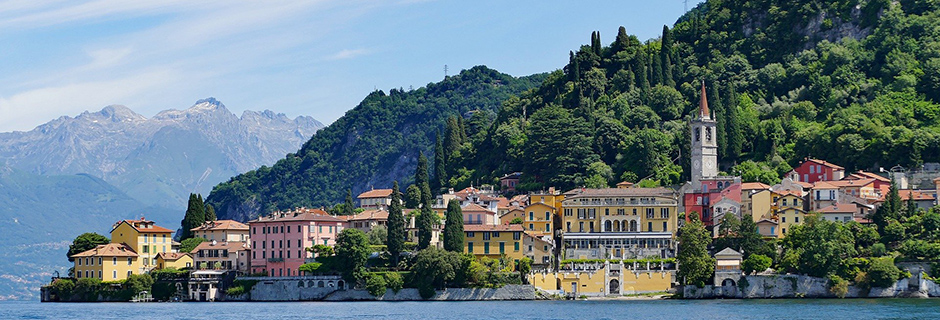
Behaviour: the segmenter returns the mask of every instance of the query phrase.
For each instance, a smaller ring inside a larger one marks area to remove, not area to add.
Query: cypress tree
[[[728,145],[727,150],[727,158],[734,160],[738,159],[743,150],[744,142],[744,135],[741,123],[738,117],[738,98],[733,86],[727,86],[728,92],[725,96],[728,99],[724,105],[725,113],[725,117],[727,120],[726,132]]]
[[[191,194],[189,199],[187,211],[181,223],[182,230],[181,234],[180,241],[193,237],[191,229],[198,227],[205,223],[206,219],[205,206],[202,200],[201,195]]]
[[[458,122],[459,134],[460,140],[459,138],[458,150],[459,148],[459,144],[462,144],[467,141],[467,127],[464,119],[463,116],[458,115],[457,118]]]
[[[579,71],[577,70],[578,64],[573,51],[569,51],[569,63],[567,66],[568,80],[574,82],[578,81]]]
[[[419,187],[429,183],[428,172],[428,162],[427,158],[423,154],[423,152],[419,151],[418,161],[414,175],[414,184],[419,186]]]
[[[205,221],[215,221],[217,220],[217,216],[213,206],[210,204],[206,204],[205,215]]]
[[[623,51],[629,47],[629,35],[627,34],[624,26],[620,26],[613,46],[615,53]]]
[[[351,189],[348,189],[344,204],[344,206],[342,214],[345,215],[353,215],[354,213],[354,206],[351,193]]]
[[[437,131],[435,140],[434,161],[434,176],[432,189],[437,190],[441,190],[444,186],[447,178],[445,170],[445,164],[443,156],[444,152],[443,150],[442,137],[439,131],[438,133]]]
[[[458,121],[456,117],[452,116],[448,118],[445,128],[445,134],[443,147],[444,149],[444,162],[448,169],[451,164],[451,158],[457,151],[461,143],[460,138]]]
[[[650,86],[648,74],[647,69],[647,55],[642,48],[634,57],[637,62],[636,75],[635,73],[637,85],[640,90],[645,93],[649,92]]]
[[[660,55],[654,54],[652,56],[652,66],[653,66],[651,74],[651,81],[650,86],[656,87],[655,86],[663,83],[663,68],[662,61]]]
[[[419,250],[429,247],[433,231],[432,229],[434,224],[437,220],[436,214],[432,209],[432,198],[429,186],[427,182],[424,182],[421,186],[422,205],[421,205],[420,214],[417,219],[418,236],[419,240],[418,245]]]
[[[448,202],[445,217],[446,220],[443,232],[444,249],[448,251],[459,252],[463,252],[464,240],[464,234],[462,210],[461,210],[459,202],[455,199],[453,199]]]
[[[592,46],[593,52],[599,57],[603,56],[602,55],[602,46],[600,38],[600,33],[599,31],[595,31],[592,35]]]
[[[673,78],[673,69],[671,56],[673,51],[673,43],[672,34],[668,27],[664,25],[661,41],[660,59],[662,63],[662,76],[664,84],[671,87],[675,87],[675,82]]]
[[[393,184],[392,200],[389,208],[389,212],[387,232],[387,246],[393,266],[397,268],[399,259],[405,240],[406,234],[405,225],[406,223],[402,211],[401,200],[398,183],[396,180]]]
[[[725,110],[719,95],[718,96],[717,82],[712,82],[708,89],[708,103],[709,107],[715,114],[711,117],[717,121],[716,132],[717,137],[716,141],[718,148],[719,159],[723,159],[728,156],[727,129],[728,124],[725,115]]]

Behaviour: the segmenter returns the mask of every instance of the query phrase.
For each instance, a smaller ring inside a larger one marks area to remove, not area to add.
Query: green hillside
[[[206,201],[218,209],[220,219],[229,218],[244,220],[261,213],[301,206],[329,206],[342,201],[348,189],[352,189],[354,195],[370,188],[390,188],[393,180],[403,182],[410,181],[420,152],[432,155],[436,134],[443,129],[448,117],[476,113],[492,119],[505,100],[537,86],[544,79],[544,75],[516,78],[485,67],[474,67],[459,74],[414,90],[391,89],[388,93],[378,91],[371,93],[357,106],[329,126],[319,131],[296,154],[290,154],[270,167],[263,167],[235,177],[215,187]]]
[[[571,53],[569,65],[549,75],[539,89],[507,102],[493,125],[482,132],[468,132],[469,136],[480,135],[479,141],[452,152],[460,155],[447,164],[447,180],[462,187],[471,181],[495,182],[494,178],[512,171],[525,172],[522,190],[546,187],[601,186],[624,180],[654,179],[663,184],[677,184],[688,180],[689,120],[699,103],[702,80],[706,83],[709,106],[717,117],[722,169],[744,175],[744,179],[774,182],[804,157],[813,156],[841,164],[851,170],[893,166],[916,167],[923,163],[940,161],[940,48],[940,5],[935,1],[901,1],[893,6],[887,1],[754,1],[707,1],[679,19],[673,28],[664,27],[662,38],[642,42],[622,29],[609,45],[602,45],[599,33],[592,35],[590,43]]]

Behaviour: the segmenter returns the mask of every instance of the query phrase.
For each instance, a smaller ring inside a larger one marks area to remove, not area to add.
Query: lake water
[[[0,302],[0,319],[215,319],[263,319],[267,320],[288,319],[460,319],[662,319],[934,319],[940,319],[940,299],[788,300],[702,300],[696,301],[662,300],[549,301],[435,302],[310,302],[276,303],[249,302],[241,303],[67,303],[12,302]]]

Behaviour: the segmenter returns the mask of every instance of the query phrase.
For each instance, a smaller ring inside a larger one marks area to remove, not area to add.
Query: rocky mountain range
[[[324,125],[310,117],[302,116],[293,119],[271,111],[245,111],[239,118],[216,99],[208,98],[185,110],[166,110],[149,119],[123,106],[108,106],[97,112],[85,112],[75,117],[63,116],[29,131],[0,133],[0,235],[0,299],[36,299],[40,285],[57,272],[63,276],[70,266],[65,257],[72,238],[84,232],[95,232],[107,236],[112,224],[118,220],[145,217],[164,227],[177,229],[185,210],[185,200],[192,191],[207,194],[213,186],[236,175],[264,165],[271,165],[290,152],[294,152]]]
[[[149,119],[124,106],[114,105],[108,106],[97,112],[85,112],[75,117],[64,116],[39,126],[31,131],[0,133],[0,165],[42,175],[77,174],[82,173],[101,178],[144,204],[172,208],[184,206],[189,193],[196,192],[207,194],[213,185],[240,173],[265,165],[270,165],[288,153],[295,151],[324,125],[309,116],[300,116],[294,119],[268,110],[262,112],[246,111],[239,118],[216,99],[207,98],[184,110],[165,110]]]

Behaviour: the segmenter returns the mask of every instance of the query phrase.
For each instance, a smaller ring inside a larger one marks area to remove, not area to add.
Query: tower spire
[[[710,118],[710,113],[708,107],[706,92],[705,83],[703,79],[702,81],[701,91],[700,110],[700,118]]]

